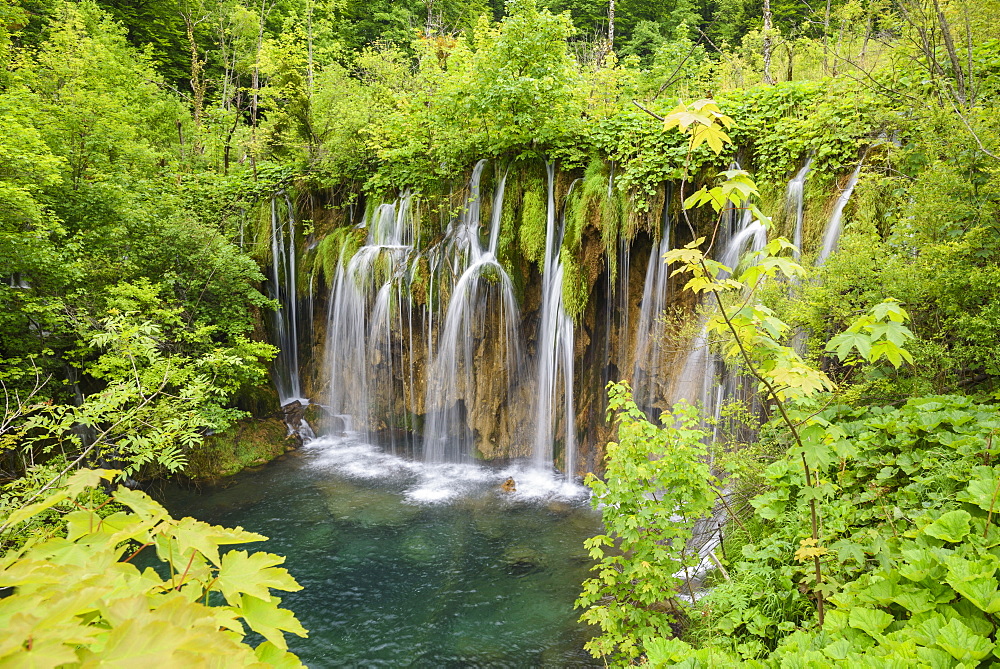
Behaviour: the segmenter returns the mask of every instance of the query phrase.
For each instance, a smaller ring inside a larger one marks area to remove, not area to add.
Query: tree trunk
[[[764,0],[763,5],[763,50],[764,72],[764,83],[773,85],[774,81],[771,72],[771,65],[773,48],[772,37],[772,33],[773,27],[770,0]]]
[[[824,75],[828,73],[828,57],[829,35],[829,30],[831,10],[831,0],[826,0],[823,28],[823,69]]]
[[[196,129],[200,129],[203,112],[206,84],[203,77],[204,61],[200,60],[199,52],[195,37],[194,29],[201,20],[195,21],[190,14],[182,13],[190,49],[191,64],[190,68],[191,74],[190,82],[192,90],[193,119]],[[199,148],[196,143],[195,150]]]
[[[964,105],[967,100],[964,72],[956,51],[950,27],[938,2],[935,0],[935,8],[942,35],[951,64],[956,85],[955,94],[959,102]]]
[[[615,32],[615,0],[609,0],[609,10],[608,15],[609,19],[608,30],[608,47],[607,47],[609,54],[612,50],[613,52]]]
[[[252,127],[256,129],[258,122],[258,114],[260,79],[260,59],[264,35],[266,12],[266,0],[261,0],[261,6],[259,20],[259,29],[252,75],[251,123]]]
[[[307,0],[307,30],[308,52],[308,73],[309,95],[311,100],[314,81],[314,64],[313,41],[313,24],[312,20],[313,6],[311,0]]]

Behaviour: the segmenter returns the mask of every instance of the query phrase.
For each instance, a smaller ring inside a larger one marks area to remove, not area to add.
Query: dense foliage
[[[621,666],[637,661],[650,666],[821,666],[849,662],[869,666],[977,666],[995,656],[998,628],[994,617],[1000,598],[995,514],[999,487],[992,448],[1000,423],[996,405],[954,395],[911,397],[902,407],[835,404],[845,397],[893,387],[888,372],[916,362],[907,347],[920,341],[906,325],[910,315],[894,300],[884,300],[827,342],[823,350],[830,360],[866,372],[861,379],[834,372],[843,385],[838,394],[832,377],[809,366],[785,341],[791,328],[761,301],[763,285],[780,274],[793,282],[773,286],[791,314],[803,309],[794,288],[807,274],[802,267],[778,254],[788,242],[774,239],[737,273],[702,253],[703,237],[664,256],[689,278],[685,288],[713,299],[705,330],[719,338],[721,352],[768,403],[757,446],[723,456],[721,471],[728,475],[729,493],[717,492],[721,506],[713,510],[706,491],[717,490],[717,478],[696,460],[670,470],[694,473],[658,480],[643,473],[673,459],[698,436],[677,434],[668,412],[663,429],[650,424],[619,387],[611,389],[628,450],[612,444],[607,453],[609,484],[591,482],[612,536],[593,540],[600,576],[586,583],[579,604],[591,606],[584,618],[600,625],[602,633],[588,648]],[[702,520],[723,517],[729,521],[729,552],[716,561],[718,582],[700,599],[689,586],[690,606],[680,603],[676,553],[693,552],[691,522],[679,513],[691,498]],[[665,120],[688,135],[688,159],[703,142],[720,154],[732,120],[704,100],[691,106],[679,105]],[[684,201],[685,209],[710,206],[722,220],[727,206],[748,207],[758,219],[765,217],[747,200],[757,189],[740,170],[729,170],[715,187],[703,186]],[[910,388],[915,379],[906,374],[895,382]],[[620,485],[622,471],[631,471],[630,486]],[[668,537],[658,526],[680,524]],[[674,408],[679,420],[689,420],[686,410]],[[740,497],[751,509],[733,503]]]
[[[302,667],[297,658],[286,650],[285,631],[305,636],[306,632],[271,590],[295,591],[301,588],[281,565],[285,559],[272,554],[230,550],[221,554],[220,547],[263,540],[263,536],[243,530],[212,526],[190,518],[176,520],[144,493],[120,488],[110,497],[119,509],[109,514],[98,514],[101,495],[93,491],[102,479],[113,479],[116,471],[82,470],[70,477],[62,488],[8,516],[0,529],[2,533],[53,507],[64,506],[64,532],[38,538],[0,558],[0,588],[17,588],[0,601],[0,620],[6,633],[0,648],[0,661],[11,666],[51,667],[152,662],[158,666],[207,666]],[[163,569],[138,568],[133,561],[151,546]],[[244,643],[245,625],[266,639],[254,648]]]
[[[662,428],[645,421],[620,387],[612,400],[620,427],[604,481],[591,481],[604,506],[608,534],[590,541],[599,569],[580,600],[605,633],[590,648],[613,662],[730,666],[736,662],[947,666],[987,662],[997,640],[994,440],[1000,343],[1000,132],[995,124],[1000,72],[996,2],[792,2],[597,0],[228,1],[0,0],[0,379],[6,407],[0,426],[0,509],[6,517],[39,502],[82,465],[108,466],[134,479],[182,471],[207,434],[225,430],[244,415],[242,395],[263,384],[274,348],[264,343],[262,314],[275,306],[260,290],[269,258],[267,200],[277,193],[308,193],[319,216],[301,221],[306,236],[326,224],[311,261],[329,282],[337,259],[359,245],[354,229],[329,223],[349,206],[410,189],[426,200],[424,244],[441,236],[457,178],[484,156],[512,169],[499,253],[522,293],[545,249],[544,161],[583,179],[568,212],[563,258],[567,309],[580,319],[590,299],[582,260],[586,237],[598,236],[613,274],[620,240],[658,231],[665,182],[682,182],[691,222],[673,256],[702,297],[715,300],[709,330],[724,352],[750,373],[763,404],[740,412],[760,434],[756,444],[715,443],[712,471],[703,464],[700,428],[684,408]],[[198,605],[228,564],[201,544],[187,557],[201,576],[181,587],[118,563],[125,539],[146,539],[154,518],[168,535],[178,528],[136,493],[113,493],[134,515],[108,506],[94,531],[62,502],[18,523],[3,521],[4,574],[47,559],[59,579],[99,579],[81,556],[120,573],[146,623],[173,610],[200,622],[205,642],[250,662],[235,615],[269,638],[256,658],[279,661],[280,629],[299,631],[265,592],[222,591],[229,609]],[[862,160],[839,251],[818,267],[779,241],[734,279],[725,278],[700,238],[728,205],[750,208],[777,233],[792,234],[781,190],[806,160],[811,160],[803,247],[816,249],[835,193]],[[676,574],[692,566],[691,525],[720,496],[731,505],[716,587],[687,611],[672,594],[691,586]],[[60,661],[112,648],[119,608],[84,605],[45,633]],[[713,129],[703,138],[663,130],[680,97],[713,99],[673,117],[672,125]],[[9,581],[23,589],[4,602],[44,601],[54,606],[48,582]],[[24,653],[23,637],[0,652]]]

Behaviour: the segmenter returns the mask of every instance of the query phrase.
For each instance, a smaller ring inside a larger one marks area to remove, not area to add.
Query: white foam
[[[475,464],[439,464],[435,465],[423,465],[414,485],[403,494],[407,502],[417,504],[440,503],[477,494],[491,486],[500,484],[496,472]]]
[[[589,490],[573,481],[568,480],[564,475],[554,470],[545,470],[519,463],[507,468],[501,472],[501,479],[514,478],[516,489],[512,495],[512,499],[545,501],[555,499],[568,501],[586,499],[589,495]]]
[[[356,434],[349,434],[341,437],[320,437],[310,442],[307,446],[309,452],[314,453],[313,464],[340,472],[349,478],[376,479],[405,476],[419,469],[419,464],[385,452],[373,445],[366,443]]]
[[[331,469],[346,477],[369,480],[393,480],[402,482],[404,486],[402,494],[405,502],[416,505],[443,504],[463,498],[498,492],[500,485],[510,477],[515,481],[515,492],[503,493],[511,501],[525,502],[566,501],[584,501],[589,495],[589,490],[554,470],[541,470],[528,463],[516,463],[501,469],[477,464],[427,464],[386,453],[379,447],[365,442],[362,435],[356,433],[338,437],[323,436],[311,441],[304,449],[311,454],[312,464],[320,468]]]

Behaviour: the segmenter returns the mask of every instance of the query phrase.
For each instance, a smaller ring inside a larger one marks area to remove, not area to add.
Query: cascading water
[[[741,260],[746,254],[760,251],[766,245],[766,229],[763,223],[755,219],[750,209],[739,210],[731,209],[729,215],[733,221],[740,221],[734,226],[735,232],[728,239],[719,256],[719,261],[731,270],[735,272]]]
[[[726,368],[720,358],[710,350],[708,334],[703,325],[693,338],[682,368],[674,383],[672,402],[684,400],[691,404],[701,403],[706,415],[711,415],[715,419],[714,438],[717,434],[721,411],[729,398],[736,397],[742,384],[738,375]],[[732,230],[719,256],[719,261],[734,271],[745,256],[760,251],[766,243],[766,228],[754,218],[749,210],[733,210],[728,213],[729,220],[722,224]]]
[[[682,399],[703,404],[711,416],[742,388],[738,374],[727,369],[710,353],[705,332],[694,335],[690,353],[671,371],[664,367],[662,312],[669,306],[668,279],[671,269],[661,261],[671,242],[671,221],[665,207],[659,235],[643,268],[632,266],[632,244],[620,241],[617,250],[617,271],[607,271],[608,295],[598,297],[596,314],[587,315],[587,374],[575,379],[580,334],[563,306],[563,246],[567,217],[563,200],[570,201],[574,186],[556,202],[555,166],[547,165],[546,235],[538,310],[523,327],[512,280],[497,259],[506,177],[486,182],[487,163],[479,162],[471,173],[463,212],[451,218],[446,229],[435,226],[418,232],[408,197],[369,209],[359,227],[367,231],[365,243],[357,252],[345,241],[331,288],[327,345],[330,386],[330,411],[370,442],[406,447],[407,452],[420,452],[427,464],[466,463],[476,459],[517,458],[529,454],[532,471],[552,472],[554,465],[571,477],[577,473],[577,404],[601,396],[602,380],[631,375],[636,402],[653,417],[665,401]],[[766,243],[765,227],[744,210],[730,210],[719,229],[715,258],[733,269]],[[802,185],[811,167],[807,161],[789,185],[788,208],[801,238]],[[522,350],[525,333],[533,333],[533,374],[522,371]],[[588,440],[602,433],[587,422]],[[276,258],[287,258],[276,238]],[[308,307],[304,300],[300,309],[305,319]],[[419,234],[427,241],[418,248]]]
[[[820,252],[816,261],[816,265],[822,265],[836,248],[841,233],[843,212],[852,194],[858,180],[863,162],[859,162],[849,179],[843,191],[838,198],[826,227]]]
[[[479,440],[485,439],[486,435],[473,435],[466,417],[472,412],[486,410],[498,415],[501,402],[507,401],[520,374],[521,356],[518,333],[520,315],[511,280],[496,258],[506,176],[500,177],[493,200],[489,238],[485,250],[480,241],[480,181],[486,161],[480,161],[476,166],[469,184],[470,196],[465,212],[453,223],[450,236],[451,266],[458,279],[453,288],[428,379],[426,404],[427,416],[424,438],[424,458],[427,463],[451,463],[471,461]],[[478,379],[477,361],[498,360],[487,384]],[[503,351],[485,351],[498,346],[503,347]],[[508,439],[512,431],[509,425],[505,431]]]
[[[298,347],[297,280],[294,207],[287,194],[281,192],[286,217],[279,216],[278,196],[271,198],[271,232],[272,270],[268,288],[269,296],[278,302],[279,306],[272,314],[272,323],[276,342],[280,350],[274,364],[274,381],[282,406],[298,400],[308,404],[302,397],[299,370]]]
[[[811,167],[812,157],[810,157],[792,180],[789,181],[787,189],[785,207],[786,216],[790,217],[794,216],[793,243],[795,247],[794,256],[797,260],[801,254],[803,229],[804,184]]]
[[[407,279],[408,259],[411,251],[412,229],[409,219],[410,195],[404,194],[396,204],[383,204],[366,217],[361,226],[368,229],[366,243],[348,260],[342,254],[338,263],[330,298],[327,350],[330,384],[329,411],[342,419],[346,430],[362,430],[368,433],[389,428],[395,407],[392,370],[402,362],[398,352],[393,349],[393,307],[397,317],[402,318],[403,289]],[[383,412],[373,421],[372,402],[379,399]]]
[[[573,390],[574,372],[574,324],[563,307],[563,267],[560,256],[565,223],[565,211],[561,217],[557,216],[555,197],[555,167],[553,163],[547,163],[547,205],[545,262],[542,281],[541,317],[537,341],[537,399],[535,416],[536,428],[534,444],[533,463],[538,469],[549,469],[553,466],[558,414],[554,411],[560,396],[563,400],[562,412],[564,471],[569,479],[574,476],[576,465],[576,432]]]
[[[670,250],[671,222],[669,211],[670,193],[668,189],[662,217],[662,224],[660,242],[651,249],[646,271],[643,294],[637,331],[632,381],[633,395],[636,404],[649,415],[653,410],[653,404],[659,394],[659,387],[665,375],[659,368],[662,358],[662,346],[664,334],[664,324],[662,316],[667,304],[668,292],[668,280],[672,269],[664,262],[663,255]]]
[[[804,213],[804,184],[811,167],[812,158],[810,156],[794,178],[789,181],[786,194],[785,211],[786,218],[794,218],[793,239],[794,248],[793,255],[795,260],[799,260],[802,253]],[[806,331],[800,328],[796,328],[789,343],[794,350],[801,355],[805,353],[807,335]],[[793,278],[790,282],[791,287],[798,284],[798,278]]]

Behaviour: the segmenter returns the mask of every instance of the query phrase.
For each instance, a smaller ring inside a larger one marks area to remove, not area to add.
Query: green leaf
[[[141,491],[127,489],[123,487],[119,487],[115,494],[115,499],[130,508],[142,518],[166,518],[170,516],[167,511],[163,506]]]
[[[914,651],[918,659],[930,669],[950,669],[955,665],[951,655],[945,651],[935,648],[931,648],[922,646],[918,646]]]
[[[287,650],[287,644],[284,638],[283,631],[290,632],[304,638],[309,635],[291,611],[279,608],[280,599],[273,597],[269,602],[245,593],[242,597],[241,606],[235,611],[243,616],[249,626],[278,648],[282,650]]]
[[[963,510],[955,510],[947,513],[923,528],[923,532],[930,536],[947,542],[956,543],[961,541],[969,534],[971,515]]]
[[[964,624],[954,617],[948,624],[942,627],[936,639],[937,645],[949,653],[957,660],[961,662],[976,662],[985,658],[993,649],[995,644],[984,637],[975,634]]]
[[[856,349],[863,359],[869,360],[872,342],[870,336],[866,334],[857,332],[844,332],[832,338],[828,343],[826,347],[826,351],[831,352],[835,352],[842,361],[846,359],[850,353],[852,349]]]
[[[645,637],[643,641],[643,647],[650,665],[655,667],[672,665],[685,659],[693,650],[690,645],[676,638],[656,637]]]
[[[958,493],[957,498],[962,501],[971,503],[986,511],[1000,512],[1000,476],[996,467],[979,466],[974,468],[972,476],[968,486],[965,490]]]
[[[990,577],[981,577],[970,580],[956,580],[948,579],[948,583],[960,594],[965,597],[981,610],[991,614],[1000,611],[1000,592],[998,592],[998,579]]]
[[[893,601],[899,604],[915,615],[929,611],[935,608],[936,603],[929,594],[927,590],[921,589],[913,591],[905,592],[894,597]]]
[[[262,535],[246,531],[240,527],[232,529],[215,526],[187,517],[180,520],[173,530],[173,536],[177,543],[177,549],[183,555],[190,549],[196,550],[217,565],[221,564],[218,549],[219,545],[227,545],[268,540]]]
[[[31,518],[65,500],[75,498],[85,490],[97,486],[102,479],[110,480],[119,472],[111,470],[99,470],[83,469],[72,474],[63,486],[41,501],[22,507],[10,515],[1,527],[8,527],[22,522]]]
[[[895,620],[892,616],[880,610],[860,607],[850,609],[849,618],[849,625],[854,628],[859,629],[876,638],[881,636],[882,631]]]
[[[255,654],[258,660],[264,663],[269,667],[273,667],[277,669],[297,669],[305,666],[297,656],[287,651],[280,648],[269,641],[259,644],[255,650]]]
[[[873,308],[873,315],[880,321],[885,321],[888,317],[889,321],[901,323],[908,319],[908,313],[901,307],[897,301],[889,299],[884,301]]]
[[[271,598],[269,588],[291,591],[301,590],[301,586],[291,576],[286,569],[274,567],[285,562],[285,557],[263,552],[248,555],[246,551],[229,551],[222,558],[216,585],[231,604],[236,605],[240,601],[239,594],[245,593],[266,602]]]

